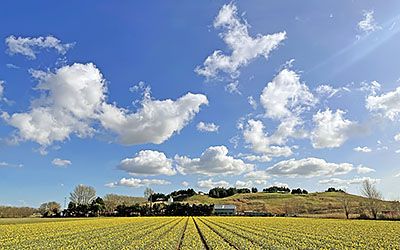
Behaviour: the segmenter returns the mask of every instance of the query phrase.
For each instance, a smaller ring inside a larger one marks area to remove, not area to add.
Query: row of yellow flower
[[[400,223],[387,221],[338,220],[293,218],[240,217],[138,217],[134,218],[105,218],[47,221],[43,219],[37,223],[7,224],[0,225],[0,249],[172,249],[305,249],[400,249]]]
[[[212,217],[208,218],[201,218],[215,230],[222,234],[226,234],[225,238],[233,242],[239,249],[242,244],[232,236],[228,236],[226,232],[234,233],[240,238],[250,241],[259,247],[250,247],[253,249],[260,247],[264,249],[272,247],[286,249],[393,249],[400,249],[400,223],[388,221],[367,221],[345,220],[314,219],[296,218],[278,218],[236,217],[227,218],[221,217]]]

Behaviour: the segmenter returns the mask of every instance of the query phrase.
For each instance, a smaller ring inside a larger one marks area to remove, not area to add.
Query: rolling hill
[[[196,195],[184,200],[191,204],[232,204],[236,205],[239,212],[250,211],[269,212],[275,214],[293,214],[304,216],[331,217],[344,217],[343,208],[343,200],[348,200],[350,207],[352,218],[362,213],[364,206],[369,200],[360,196],[338,192],[325,192],[296,195],[281,193],[266,193],[260,192],[258,193],[236,194],[232,196],[224,198],[212,198],[207,195]],[[394,210],[399,209],[399,202],[387,201],[379,201],[382,211],[387,210]]]

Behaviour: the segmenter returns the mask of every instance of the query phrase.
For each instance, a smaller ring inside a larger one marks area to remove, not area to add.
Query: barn
[[[214,205],[214,215],[235,215],[236,213],[236,206],[234,205]]]

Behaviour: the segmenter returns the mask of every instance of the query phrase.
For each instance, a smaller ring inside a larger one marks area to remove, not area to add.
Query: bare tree
[[[148,201],[150,201],[150,210],[152,213],[152,196],[154,193],[154,192],[151,188],[147,187],[146,188],[144,191],[144,197],[147,198]]]
[[[368,198],[367,208],[370,212],[372,215],[374,219],[376,219],[380,209],[380,201],[382,198],[382,194],[377,190],[376,186],[367,179],[362,183],[361,191],[362,195]]]
[[[144,197],[147,199],[151,201],[151,197],[154,193],[154,192],[151,188],[147,187],[146,188],[144,191]]]
[[[349,219],[350,211],[350,203],[348,199],[346,198],[348,197],[343,197],[342,200],[342,204],[343,210],[346,216],[346,219]]]
[[[103,199],[105,204],[105,208],[107,212],[111,213],[112,212],[116,209],[118,205],[122,205],[131,206],[137,203],[141,203],[145,200],[141,197],[134,197],[122,195],[112,194],[106,194]]]
[[[70,194],[70,201],[76,204],[81,205],[89,205],[96,197],[96,192],[94,188],[89,186],[86,186],[81,184],[81,185],[76,186],[73,192],[71,193]]]

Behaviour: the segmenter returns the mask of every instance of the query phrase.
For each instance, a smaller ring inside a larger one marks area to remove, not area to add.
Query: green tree
[[[54,201],[52,201],[50,202],[42,203],[39,208],[39,210],[40,214],[44,217],[48,217],[57,215],[59,214],[61,209],[61,205],[58,203]]]

